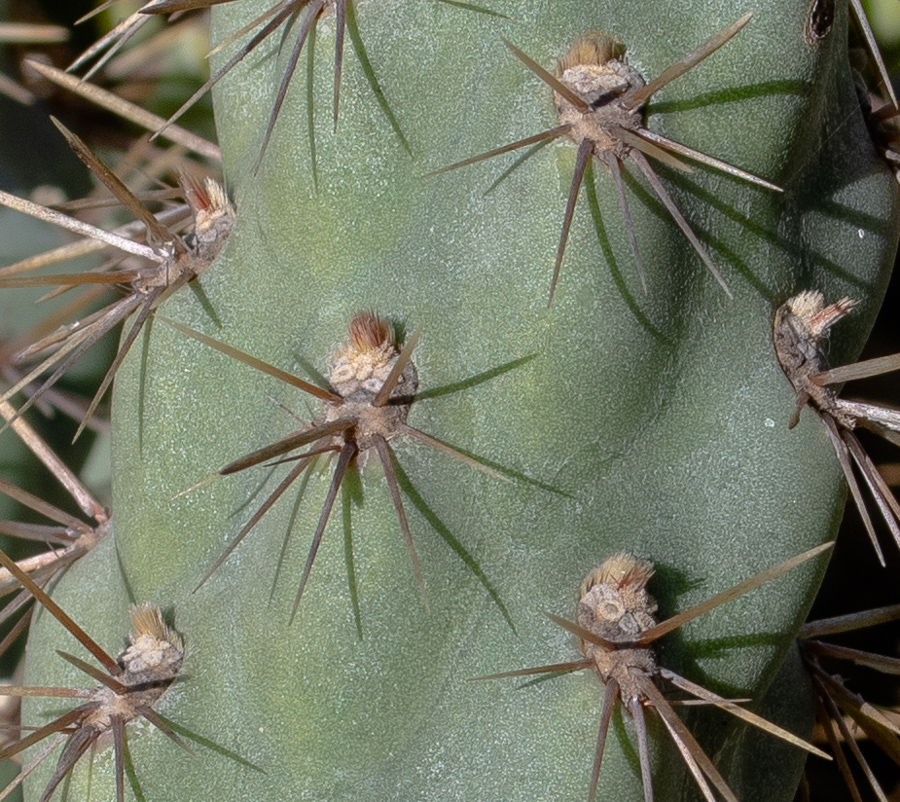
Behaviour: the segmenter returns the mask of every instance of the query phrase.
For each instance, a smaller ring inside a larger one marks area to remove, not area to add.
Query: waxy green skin
[[[518,690],[516,680],[469,683],[477,675],[576,659],[574,640],[541,613],[571,616],[582,577],[613,551],[628,550],[657,564],[652,587],[664,618],[834,535],[843,505],[843,481],[824,428],[810,410],[788,431],[794,397],[771,351],[774,308],[802,288],[861,299],[861,308],[834,332],[831,356],[839,364],[858,354],[883,294],[898,235],[897,185],[871,145],[854,93],[846,52],[847,8],[841,1],[832,33],[813,50],[802,39],[806,0],[641,2],[492,3],[509,21],[427,0],[358,2],[358,24],[379,80],[412,148],[407,154],[379,110],[348,40],[337,134],[330,130],[334,17],[321,21],[314,46],[318,193],[309,167],[304,56],[257,176],[252,171],[286,56],[251,56],[214,94],[225,169],[240,214],[230,243],[200,283],[217,319],[188,291],[167,302],[165,314],[301,376],[309,362],[323,374],[353,312],[368,307],[424,334],[415,357],[422,391],[456,382],[518,357],[536,355],[528,364],[482,385],[413,404],[411,425],[562,491],[497,480],[401,437],[391,443],[419,493],[481,566],[516,622],[513,633],[481,584],[408,502],[407,507],[431,607],[422,602],[377,461],[362,469],[364,504],[351,510],[363,639],[356,638],[338,504],[292,627],[287,619],[330,474],[315,473],[304,498],[276,589],[270,590],[293,502],[280,502],[204,586],[196,585],[265,495],[244,506],[266,472],[262,467],[174,497],[231,461],[299,427],[268,395],[309,420],[322,414],[319,403],[156,322],[148,342],[129,357],[116,382],[113,414],[115,539],[84,560],[58,585],[57,596],[106,645],[120,642],[127,617],[116,567],[117,555],[136,598],[172,607],[186,643],[185,676],[160,702],[161,712],[260,765],[264,776],[205,751],[194,760],[149,728],[132,729],[133,755],[148,799],[585,800],[603,688],[589,672]],[[654,98],[648,127],[782,184],[783,197],[700,168],[687,178],[659,172],[736,295],[729,301],[641,180],[628,189],[650,291],[641,291],[609,176],[595,165],[596,193],[609,244],[601,247],[582,191],[555,299],[547,309],[550,278],[575,152],[565,140],[546,147],[485,198],[483,194],[514,155],[425,179],[431,170],[556,125],[551,92],[503,46],[504,35],[549,69],[579,34],[598,27],[622,37],[633,65],[651,77],[749,9],[756,17],[731,43]],[[660,662],[723,694],[760,699],[774,679],[825,569],[822,559],[705,616],[664,640]],[[709,712],[689,716],[741,800],[792,798],[803,756],[748,736]],[[607,746],[598,799],[642,799],[630,722],[618,721]],[[653,727],[657,799],[689,798],[697,793],[661,727]],[[810,710],[796,670],[778,681],[771,714],[802,732]],[[29,682],[58,681],[65,671],[40,621],[32,636]],[[245,0],[214,9],[214,38],[220,40],[268,6]],[[111,758],[104,753],[93,774],[94,794],[111,781]],[[767,788],[752,783],[759,765],[774,773]],[[97,587],[97,570],[119,587]]]

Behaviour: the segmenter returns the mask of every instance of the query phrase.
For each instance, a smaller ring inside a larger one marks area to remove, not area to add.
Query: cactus
[[[492,0],[482,5],[427,1],[286,4],[281,27],[225,72],[213,89],[218,140],[237,215],[225,249],[191,286],[168,295],[128,350],[112,385],[112,531],[52,586],[52,598],[111,653],[128,628],[129,601],[159,605],[184,639],[183,671],[152,708],[217,747],[191,758],[155,728],[128,724],[128,748],[145,799],[587,800],[605,689],[590,670],[520,691],[512,682],[469,682],[473,677],[583,660],[571,634],[553,622],[574,619],[580,581],[611,554],[626,551],[657,566],[649,586],[663,620],[834,537],[847,488],[827,430],[811,410],[788,428],[797,400],[772,347],[775,310],[802,290],[821,290],[828,304],[850,295],[859,305],[833,329],[828,360],[838,366],[858,356],[883,297],[900,232],[897,184],[863,111],[848,59],[848,4],[836,1],[830,28],[801,0],[725,6],[705,0],[527,3]],[[804,739],[812,731],[813,695],[794,642],[827,562],[818,558],[670,632],[655,645],[657,664],[720,697],[750,699],[749,708]],[[588,110],[625,103],[615,87],[585,101],[554,68],[580,37],[602,28],[649,89],[631,109],[638,132],[618,136],[609,156],[572,138],[573,100],[558,118],[569,90]],[[806,753],[703,708],[682,716],[738,800],[790,800],[797,786]],[[632,718],[617,711],[609,724],[596,798],[639,800],[645,793]],[[29,635],[24,684],[47,687],[84,682],[54,651],[69,646],[57,622],[38,610]],[[656,799],[695,798],[695,783],[661,724],[648,717],[649,759]],[[383,320],[363,356],[387,347],[369,385],[344,389],[335,377],[347,358],[348,326],[369,310]],[[107,750],[73,766],[68,798],[116,798],[116,762]],[[212,40],[220,43],[273,6],[271,0],[213,3]],[[648,82],[749,12],[744,28],[664,87]],[[664,139],[766,180],[765,187],[660,153]],[[53,758],[25,780],[26,798],[39,798],[58,770]],[[40,725],[57,702],[26,698],[22,721]],[[214,54],[212,71],[228,66],[248,34]],[[345,29],[356,56],[334,65]],[[527,152],[472,158],[526,140]]]

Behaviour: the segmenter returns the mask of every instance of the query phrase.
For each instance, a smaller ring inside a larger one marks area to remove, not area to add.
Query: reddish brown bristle
[[[597,568],[592,571],[582,584],[579,597],[583,597],[592,587],[598,584],[606,584],[621,588],[632,586],[634,590],[642,590],[654,573],[654,565],[650,562],[636,558],[624,552],[620,552],[609,557]]]
[[[178,182],[182,189],[185,199],[195,214],[199,211],[206,211],[211,205],[211,201],[204,188],[203,182],[197,177],[182,170],[178,171]]]
[[[349,334],[351,346],[354,351],[365,352],[377,350],[386,344],[394,345],[394,334],[393,327],[390,322],[380,317],[372,311],[363,311],[354,315],[349,325]]]
[[[859,304],[855,300],[845,297],[830,305],[825,305],[823,293],[817,291],[805,291],[789,299],[785,306],[787,310],[799,319],[813,338],[821,338],[825,336],[833,325],[852,311]]]
[[[119,656],[119,661],[126,668],[126,673],[142,677],[146,675],[156,680],[172,678],[178,674],[183,658],[183,643],[180,635],[166,624],[158,606],[148,603],[133,606],[130,614],[132,627],[128,648]]]
[[[569,50],[557,63],[557,77],[561,77],[567,69],[580,65],[587,65],[602,66],[614,59],[621,59],[626,50],[625,46],[618,38],[599,31],[590,31],[577,39]]]
[[[621,552],[610,556],[582,582],[578,606],[578,624],[610,641],[628,640],[656,624],[654,614],[657,608],[654,600],[644,589],[655,570],[651,562],[638,559],[627,553]],[[593,657],[593,647],[586,646],[585,657]],[[623,687],[628,684],[624,676],[619,682]]]

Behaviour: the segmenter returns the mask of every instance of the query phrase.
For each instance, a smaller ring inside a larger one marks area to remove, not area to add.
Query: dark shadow
[[[539,354],[531,354],[503,364],[463,380],[419,393],[417,393],[414,400],[418,401],[445,396],[463,390],[472,388],[526,364],[536,358]]]
[[[352,607],[358,638],[362,641],[363,634],[362,629],[360,608],[353,552],[352,527],[352,506],[361,507],[363,503],[363,492],[361,478],[358,471],[354,465],[347,473],[342,484],[342,520],[344,535],[345,559]]]
[[[222,321],[218,316],[208,296],[198,280],[188,282],[188,286],[194,294],[197,300],[212,322],[220,329],[222,328]]]
[[[275,467],[272,467],[259,483],[246,500],[236,507],[228,516],[229,519],[234,518],[239,515],[250,506],[263,490],[273,475]]]
[[[626,759],[634,772],[639,778],[641,775],[640,762],[638,754],[632,742],[624,723],[623,706],[617,697],[614,711],[611,721],[611,726],[616,733],[619,744]],[[647,715],[648,725],[650,717]]]
[[[302,476],[292,509],[277,562],[270,593],[269,601],[272,601],[293,532],[296,520],[309,480],[315,469],[316,458],[314,458]]]
[[[121,742],[122,750],[122,760],[124,771],[137,802],[146,802],[146,798],[139,783],[128,743],[127,737],[123,737]],[[71,778],[72,773],[71,770],[66,778]],[[91,755],[91,761],[93,757],[93,749]]]
[[[593,158],[587,166],[584,183],[584,189],[598,239],[606,261],[618,291],[626,305],[640,325],[652,336],[660,342],[669,345],[673,344],[650,320],[640,308],[636,300],[629,290],[616,260],[603,223],[594,182],[593,163]],[[623,171],[623,177],[627,175],[627,171]]]
[[[117,543],[114,544],[117,566],[124,589],[131,605],[137,605],[138,603],[133,587],[132,583],[126,571]]]
[[[519,167],[532,156],[555,140],[547,138],[540,141],[536,144],[526,149],[526,151],[515,159],[513,163],[505,170],[501,174],[483,193],[483,198],[491,193]],[[440,1],[447,2],[447,0],[441,0]]]
[[[237,753],[224,747],[208,738],[204,737],[182,725],[178,724],[170,719],[155,711],[159,718],[172,730],[179,735],[189,739],[232,761],[251,769],[259,773],[266,774],[265,770],[248,760],[244,758]]]
[[[808,91],[808,84],[802,81],[782,80],[729,88],[701,94],[688,99],[676,101],[651,102],[647,107],[647,116],[655,114],[668,114],[688,111],[709,106],[763,97],[782,95],[804,96]]]
[[[437,0],[444,4],[465,10],[513,21],[513,18],[507,15],[476,4],[465,2],[460,2],[460,0]]]
[[[516,628],[506,607],[500,598],[498,593],[472,555],[468,552],[429,506],[418,492],[392,452],[391,459],[396,475],[399,486],[419,512],[476,577],[488,593],[501,612],[511,629],[515,632]]]
[[[302,368],[310,382],[321,389],[330,390],[330,386],[326,377],[319,372],[311,362],[298,355],[294,354],[294,358],[298,365]]]
[[[757,224],[751,223],[747,217],[731,207],[723,203],[712,193],[702,190],[694,184],[687,182],[680,173],[675,181],[673,172],[655,162],[654,167],[661,179],[699,198],[731,219],[739,221],[744,228],[769,241],[776,241],[779,236]],[[760,281],[756,277],[747,263],[736,250],[720,238],[712,236],[707,230],[686,218],[691,229],[709,251],[723,255],[730,266],[736,270],[758,293],[774,304],[774,293]],[[672,224],[672,218],[665,206],[627,170],[623,170],[623,179],[631,190],[648,210],[660,219]],[[698,269],[706,272],[706,268],[698,255],[692,251],[695,255]]]
[[[318,168],[315,129],[314,77],[315,53],[315,45],[317,26],[313,25],[310,29],[307,41],[307,83],[306,90],[307,112],[307,125],[309,141],[311,168],[315,193],[317,196],[319,187],[318,176]]]
[[[561,671],[550,672],[536,677],[516,686],[516,690],[519,690],[537,685],[546,681],[556,679],[567,675],[573,672],[570,670],[559,670]]]
[[[366,52],[358,29],[354,4],[351,0],[346,0],[346,29],[366,78],[378,104],[404,149],[412,157],[412,150],[400,127],[399,123],[389,105],[385,95],[379,84]]]
[[[784,639],[783,633],[758,633],[746,635],[737,635],[697,641],[691,641],[689,647],[691,655],[695,659],[725,657],[729,652],[735,649],[756,646],[778,646]]]
[[[149,355],[149,345],[155,316],[151,315],[147,320],[142,333],[142,342],[139,366],[138,389],[138,453],[143,454],[144,432],[144,423]]]
[[[429,434],[429,437],[466,457],[511,479],[531,485],[545,491],[567,498],[575,498],[575,496],[561,489],[530,477],[523,473],[519,472],[493,461],[440,439]]]

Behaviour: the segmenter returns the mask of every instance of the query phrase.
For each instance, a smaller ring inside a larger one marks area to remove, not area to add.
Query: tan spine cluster
[[[814,382],[812,377],[828,368],[828,361],[824,349],[824,343],[832,326],[848,314],[856,305],[856,301],[846,297],[831,305],[825,305],[823,293],[816,291],[805,291],[791,298],[776,311],[773,338],[776,354],[782,369],[797,393],[798,402],[789,424],[792,428],[798,422],[800,410],[808,402],[813,403],[818,410],[831,414],[842,426],[851,429],[856,425],[851,417],[843,413],[836,404],[837,394],[830,388]]]
[[[349,398],[359,392],[375,395],[381,390],[399,356],[392,327],[389,322],[379,317],[373,312],[366,311],[355,315],[349,325],[349,340],[336,351],[330,382],[335,391],[344,398]],[[399,396],[414,394],[416,388],[415,367],[410,371],[408,366],[394,392]]]

